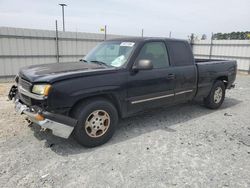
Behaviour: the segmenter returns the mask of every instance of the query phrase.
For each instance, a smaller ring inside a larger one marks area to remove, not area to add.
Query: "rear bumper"
[[[36,112],[32,109],[25,105],[20,102],[18,98],[14,101],[15,105],[15,109],[18,114],[23,114],[27,115],[30,121],[40,126],[45,129],[49,129],[52,130],[52,134],[63,138],[68,138],[71,134],[77,122],[78,121],[74,119],[69,117],[57,114],[54,114],[46,111]],[[45,118],[41,119],[43,120],[38,120],[38,118],[37,118],[39,115]]]

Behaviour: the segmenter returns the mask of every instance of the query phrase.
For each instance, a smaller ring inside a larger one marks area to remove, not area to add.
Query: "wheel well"
[[[226,88],[227,88],[228,82],[228,77],[226,76],[221,76],[217,78],[216,81],[219,80],[223,82]]]
[[[121,111],[121,106],[117,98],[111,94],[101,94],[103,95],[98,95],[87,97],[86,97],[75,102],[76,103],[72,106],[70,111],[69,114],[71,116],[74,110],[83,103],[89,100],[92,100],[96,98],[97,99],[103,98],[103,99],[108,101],[113,104],[117,111],[120,118],[122,116]]]

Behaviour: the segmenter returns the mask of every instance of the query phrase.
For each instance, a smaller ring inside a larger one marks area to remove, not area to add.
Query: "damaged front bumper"
[[[45,111],[40,112],[36,112],[32,109],[23,104],[18,100],[20,99],[16,99],[14,103],[15,103],[15,109],[18,114],[23,114],[27,115],[29,120],[34,123],[42,127],[40,128],[48,129],[52,130],[52,134],[63,138],[68,138],[71,134],[77,122],[78,121],[74,119],[69,117],[57,114],[55,114]]]

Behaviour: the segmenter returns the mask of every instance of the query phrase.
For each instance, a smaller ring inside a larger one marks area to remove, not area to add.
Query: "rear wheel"
[[[223,82],[221,81],[216,81],[213,86],[209,94],[204,100],[204,102],[205,106],[211,109],[215,109],[219,108],[222,104],[224,100],[225,96],[225,86]]]
[[[94,147],[106,143],[112,136],[115,131],[116,126],[118,121],[118,116],[117,111],[113,104],[108,101],[104,99],[94,99],[85,102],[78,106],[75,110],[73,114],[74,117],[77,118],[78,122],[74,130],[74,136],[77,141],[82,145],[86,147]]]

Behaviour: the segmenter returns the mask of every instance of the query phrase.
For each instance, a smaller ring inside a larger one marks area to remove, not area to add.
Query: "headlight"
[[[38,94],[41,95],[48,96],[49,92],[51,88],[51,85],[47,84],[40,84],[38,85],[34,85],[32,89],[32,93]]]

